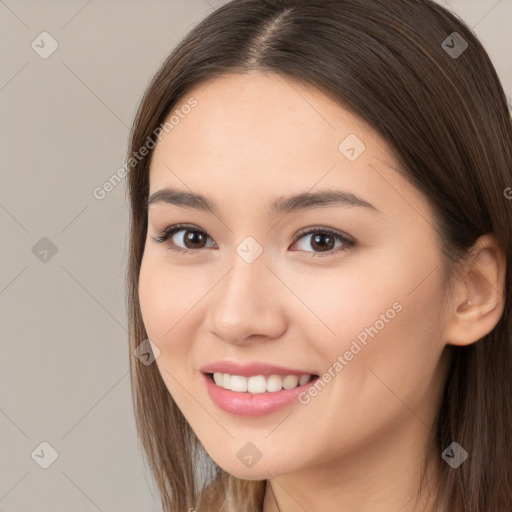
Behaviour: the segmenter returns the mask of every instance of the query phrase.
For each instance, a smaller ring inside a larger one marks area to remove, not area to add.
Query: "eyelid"
[[[313,234],[319,232],[325,233],[329,233],[333,235],[338,236],[343,239],[348,243],[355,243],[356,241],[354,238],[347,234],[336,229],[320,225],[315,226],[310,226],[302,229],[297,232],[292,241],[294,243],[298,239],[305,235]]]
[[[165,242],[168,238],[172,236],[177,232],[184,229],[188,229],[207,234],[197,226],[185,224],[175,224],[166,227],[160,231],[160,235],[151,237],[153,240],[159,243]]]
[[[205,235],[211,239],[207,232],[195,225],[189,224],[175,224],[166,227],[162,230],[158,236],[153,236],[152,239],[157,243],[164,243],[175,234],[180,231],[185,230],[193,231],[198,232]],[[179,247],[175,247],[169,246],[168,249],[178,252],[187,253],[193,253],[200,249],[184,249]]]
[[[340,249],[327,251],[325,253],[312,251],[292,251],[295,252],[302,252],[311,253],[312,257],[316,257],[333,256],[345,251],[357,245],[357,240],[350,236],[336,229],[324,226],[316,225],[303,228],[296,233],[292,241],[291,245],[293,245],[305,235],[313,235],[319,233],[328,233],[343,243],[345,247]],[[164,243],[178,232],[183,230],[187,230],[201,233],[211,240],[218,247],[215,241],[210,237],[206,231],[195,225],[178,223],[168,226],[162,230],[158,236],[151,236],[156,243]],[[173,244],[168,246],[169,250],[190,255],[196,253],[202,249],[185,249]]]
[[[356,246],[357,242],[353,237],[342,232],[336,229],[325,226],[311,226],[299,230],[292,240],[292,246],[303,237],[306,235],[313,235],[319,233],[326,233],[341,241],[344,247],[323,252],[307,251],[296,251],[299,252],[303,252],[310,253],[312,257],[321,257],[334,256],[347,251],[351,248]]]

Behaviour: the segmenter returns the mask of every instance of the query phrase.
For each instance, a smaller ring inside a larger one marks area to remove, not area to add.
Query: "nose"
[[[287,324],[286,319],[286,288],[271,269],[267,265],[267,260],[261,256],[250,264],[235,254],[232,266],[210,294],[208,310],[205,321],[205,325],[209,332],[231,344],[239,345],[251,342],[277,338],[285,332]]]

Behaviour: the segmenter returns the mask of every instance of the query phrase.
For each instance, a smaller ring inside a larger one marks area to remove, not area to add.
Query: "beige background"
[[[154,0],[143,2],[112,0],[50,1],[0,0],[0,67],[1,147],[0,226],[1,231],[0,302],[1,330],[0,387],[0,512],[36,512],[159,511],[156,489],[141,456],[136,440],[129,382],[124,282],[127,251],[128,215],[124,180],[99,201],[92,194],[124,164],[129,130],[138,102],[153,73],[184,34],[222,2],[210,0]],[[460,15],[475,30],[493,59],[508,96],[512,96],[512,0],[452,0],[440,2]],[[52,49],[50,37],[39,35],[46,30],[58,44],[57,50],[45,59],[39,55]],[[46,470],[39,466],[52,461],[53,449],[59,456]]]

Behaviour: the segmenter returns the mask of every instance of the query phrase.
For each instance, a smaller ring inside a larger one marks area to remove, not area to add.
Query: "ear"
[[[447,344],[463,346],[476,342],[489,333],[497,324],[503,313],[505,300],[505,280],[506,260],[504,252],[500,244],[492,233],[487,233],[479,238],[471,249],[463,268],[463,275],[449,304],[449,308],[444,336]]]

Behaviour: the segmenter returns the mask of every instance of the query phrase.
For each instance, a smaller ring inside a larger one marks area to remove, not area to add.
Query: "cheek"
[[[139,278],[139,302],[145,329],[148,337],[159,349],[160,353],[155,362],[163,380],[168,390],[178,404],[186,404],[187,397],[183,395],[183,383],[187,381],[188,366],[187,362],[191,349],[191,345],[183,341],[190,339],[190,332],[186,333],[187,321],[186,311],[198,300],[187,296],[188,292],[192,293],[180,277],[180,270],[175,268],[171,271],[166,264],[150,254],[144,256],[141,266]]]
[[[159,257],[149,253],[144,255],[141,265],[139,280],[139,303],[145,327],[149,337],[156,342],[169,344],[176,338],[186,320],[187,311],[205,293],[195,284],[191,284],[186,272],[177,266],[170,268],[168,264]]]
[[[171,275],[153,256],[145,254],[141,265],[139,280],[139,301],[142,317],[148,338],[160,348],[161,356],[156,360],[159,364],[169,349],[169,345],[173,340],[178,329],[174,327],[179,318],[178,304],[175,279],[171,279]]]
[[[155,361],[167,388],[179,406],[189,411],[190,398],[185,389],[187,387],[195,367],[193,360],[194,348],[199,335],[197,333],[200,328],[208,291],[213,285],[205,276],[204,271],[185,265],[170,265],[164,256],[148,251],[142,260],[139,278],[139,300],[141,312],[147,336],[160,349],[160,354]]]
[[[297,322],[304,327],[311,326],[305,338],[315,345],[317,354],[322,356],[324,362],[336,360],[338,355],[342,355],[353,347],[354,352],[358,351],[357,346],[353,346],[354,341],[358,343],[362,349],[356,357],[361,360],[373,340],[374,344],[388,333],[391,325],[402,322],[405,295],[404,290],[409,290],[408,285],[395,278],[393,269],[387,264],[367,265],[362,261],[355,265],[348,265],[337,272],[325,272],[323,276],[318,272],[309,279],[301,275],[300,279],[289,277],[288,281],[294,283],[294,293],[304,301],[308,310],[301,304],[302,311],[295,318],[305,320]],[[349,359],[354,354],[348,354]]]
[[[153,265],[149,257],[144,256],[141,266],[138,285],[139,291],[139,302],[144,325],[149,338],[156,342],[164,328],[164,317],[162,313],[165,308],[163,305],[167,299],[166,299],[162,285],[162,281],[157,278],[159,274],[158,266]]]
[[[332,398],[333,404],[350,402],[352,396],[359,403],[367,406],[353,409],[371,415],[373,411],[382,411],[382,405],[396,394],[410,403],[415,403],[424,395],[435,372],[443,347],[438,316],[443,285],[440,272],[432,272],[438,263],[435,251],[425,256],[423,261],[409,250],[391,251],[378,261],[378,265],[363,264],[364,271],[347,272],[337,283],[325,283],[325,290],[329,290],[329,295],[322,300],[312,301],[323,319],[335,333],[326,337],[315,336],[316,353],[321,354],[327,371],[336,375]],[[396,402],[400,408],[400,402],[395,396]]]
[[[338,372],[331,394],[325,398],[333,409],[342,402],[352,416],[344,427],[348,430],[358,425],[388,425],[415,414],[426,423],[433,408],[442,382],[438,377],[438,363],[443,349],[437,317],[437,310],[432,307],[438,301],[442,283],[433,278],[430,284],[408,295],[411,289],[407,286],[368,305],[371,315],[365,316],[364,324],[350,323],[351,333],[336,347],[337,351],[330,350],[330,360],[335,361],[338,355],[345,356],[344,368]],[[395,299],[398,307],[391,312],[386,309]],[[352,433],[355,437],[359,435],[356,428]],[[378,318],[382,312],[385,319]]]

